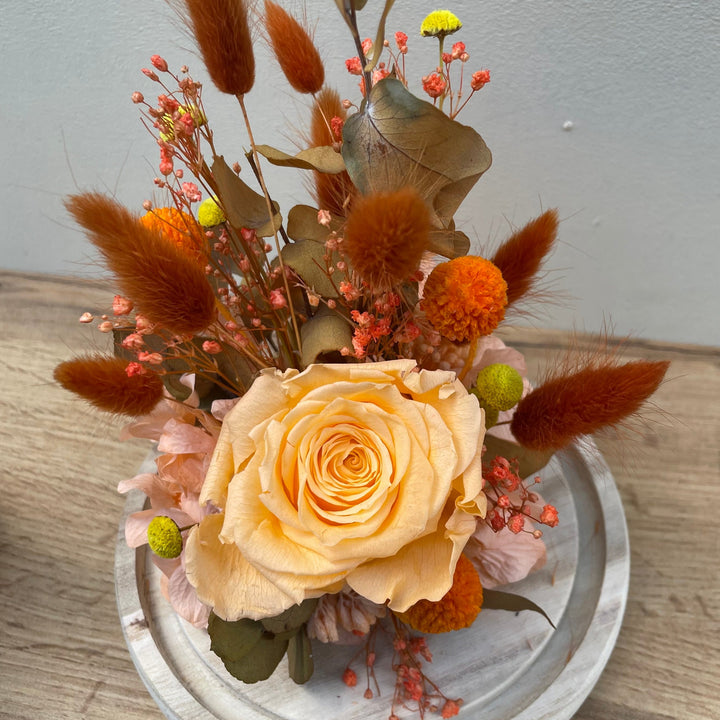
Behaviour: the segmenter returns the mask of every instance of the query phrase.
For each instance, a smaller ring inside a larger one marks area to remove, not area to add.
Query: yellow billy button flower
[[[435,10],[425,17],[422,23],[420,32],[422,36],[439,37],[444,37],[458,31],[462,26],[462,22],[451,12],[447,10]]]
[[[218,204],[215,198],[209,197],[200,204],[197,211],[197,218],[199,223],[204,227],[212,227],[225,222],[226,218],[222,210]]]
[[[491,408],[498,411],[507,411],[516,405],[521,399],[523,391],[523,381],[520,373],[509,365],[499,363],[495,363],[480,370],[474,386],[471,391],[479,399],[481,407],[487,409]]]
[[[178,557],[182,553],[183,542],[180,529],[176,523],[170,518],[166,516],[156,516],[149,524],[147,532],[148,544],[153,552],[160,557],[170,559]]]

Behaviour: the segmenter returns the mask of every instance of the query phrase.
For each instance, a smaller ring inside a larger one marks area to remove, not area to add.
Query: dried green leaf
[[[311,643],[307,631],[306,626],[303,626],[300,631],[290,638],[287,651],[289,676],[296,684],[303,684],[310,679],[314,671],[314,667]]]
[[[364,68],[365,72],[369,72],[373,70],[377,64],[384,50],[385,28],[387,17],[394,3],[394,0],[386,0],[386,2],[379,23],[375,41],[373,44],[373,51],[372,56]]]
[[[238,661],[250,653],[260,641],[264,631],[263,627],[260,622],[248,619],[243,619],[233,622],[224,620],[211,612],[208,623],[208,633],[211,639],[211,650],[221,658],[225,664]]]
[[[295,240],[311,240],[321,243],[325,243],[330,231],[339,231],[342,227],[343,221],[335,217],[332,218],[329,228],[322,225],[318,222],[318,210],[308,205],[296,205],[289,211],[287,221],[287,230],[288,236]]]
[[[517,459],[519,463],[519,476],[524,479],[533,475],[546,466],[555,452],[549,450],[537,451],[526,448],[518,444],[486,433],[483,442],[487,449],[485,457],[492,458],[499,455],[509,460]]]
[[[262,229],[264,226],[271,227],[267,209],[267,203],[264,196],[256,192],[237,176],[227,164],[222,156],[215,156],[211,170],[213,177],[217,184],[223,208],[230,224],[237,229],[242,228]],[[275,217],[275,223],[280,227],[277,212],[278,206],[274,203]],[[263,237],[273,234],[265,228]]]
[[[428,248],[429,251],[445,257],[451,259],[466,255],[470,247],[470,240],[466,234],[460,231],[450,230],[435,230],[430,232]]]
[[[300,605],[295,605],[285,611],[279,615],[271,618],[265,618],[261,622],[265,630],[277,634],[293,630],[296,631],[304,625],[311,617],[319,601],[317,598],[304,600]]]
[[[555,630],[555,625],[547,614],[542,608],[532,601],[522,596],[501,591],[485,589],[483,591],[483,610],[487,609],[504,610],[514,612],[528,610],[536,612],[542,615]]]
[[[268,679],[278,666],[288,649],[289,641],[286,637],[276,636],[270,633],[264,633],[257,644],[253,647],[252,652],[235,661],[223,661],[228,672],[236,678],[246,683],[254,683]]]
[[[302,347],[302,362],[304,367],[319,361],[329,361],[327,355],[337,355],[336,361],[340,359],[340,351],[345,347],[352,347],[352,341],[353,333],[351,325],[346,318],[323,306],[318,312],[301,327]]]
[[[278,166],[312,170],[330,174],[337,174],[344,171],[345,167],[342,155],[330,146],[319,146],[303,150],[293,156],[267,145],[260,145],[255,149],[272,164]]]
[[[491,154],[480,135],[473,129],[448,118],[443,112],[409,92],[399,80],[388,76],[373,86],[364,109],[348,118],[343,129],[343,157],[351,179],[362,194],[388,190],[411,184],[434,208],[437,227],[448,228],[455,212],[473,185],[491,165]]]
[[[301,240],[284,246],[281,250],[282,259],[284,264],[289,267],[311,288],[318,294],[324,297],[337,297],[337,292],[326,271],[327,262],[324,258],[326,251],[324,245],[313,240]]]

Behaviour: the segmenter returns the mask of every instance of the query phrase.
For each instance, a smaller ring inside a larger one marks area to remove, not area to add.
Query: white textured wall
[[[716,84],[720,59],[720,4],[715,0],[544,0],[458,0],[450,7],[466,25],[453,39],[464,40],[471,54],[470,69],[491,68],[492,80],[459,118],[479,130],[494,153],[494,164],[459,210],[459,226],[488,249],[507,235],[510,224],[521,224],[547,206],[561,208],[561,244],[551,261],[556,287],[574,299],[563,307],[549,306],[538,324],[596,330],[608,318],[618,331],[652,339],[720,345],[720,292],[716,285],[720,261],[720,102]],[[77,189],[106,189],[134,208],[151,195],[157,149],[140,124],[129,94],[138,88],[151,98],[154,88],[139,72],[153,52],[163,54],[175,68],[187,62],[197,80],[205,75],[200,60],[191,53],[189,41],[162,0],[126,0],[121,3],[93,0],[3,0],[0,28],[2,46],[2,214],[5,229],[0,237],[0,267],[22,270],[89,274],[99,272],[92,262],[92,249],[63,213],[61,196]],[[304,101],[291,95],[272,60],[260,60],[260,81],[249,99],[259,141],[292,148],[293,128],[304,115]],[[354,84],[344,71],[344,59],[354,53],[332,0],[308,0],[308,16],[319,19],[316,38],[323,47],[328,71],[343,95],[350,95]],[[432,68],[435,41],[415,36],[421,19],[435,4],[397,0],[387,29],[403,29],[411,38],[408,70],[418,78]],[[230,159],[239,159],[246,144],[235,100],[215,94],[207,83],[205,101],[221,150]],[[270,190],[282,200],[306,201],[294,171],[273,171]],[[362,16],[370,17],[380,0],[370,0]]]

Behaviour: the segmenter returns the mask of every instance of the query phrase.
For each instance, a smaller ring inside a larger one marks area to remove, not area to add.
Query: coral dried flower
[[[108,267],[115,275],[123,295],[133,301],[138,312],[147,318],[150,322],[181,336],[193,335],[207,328],[215,320],[216,306],[215,296],[202,267],[157,232],[142,225],[138,218],[114,200],[97,193],[86,193],[68,198],[66,206],[75,219],[86,231],[90,240],[101,251]]]
[[[134,373],[127,373],[128,362],[122,358],[100,354],[79,357],[59,364],[54,370],[54,378],[64,388],[78,395],[96,407],[107,412],[132,416],[140,416],[148,414],[163,397],[163,384],[158,374],[146,368],[142,372]]]
[[[433,327],[444,337],[455,342],[468,342],[491,333],[503,319],[507,300],[507,286],[500,271],[493,263],[479,256],[465,256],[437,265],[429,276],[424,288],[421,306]]]
[[[139,220],[143,226],[160,234],[184,253],[204,267],[207,263],[206,242],[202,228],[192,216],[173,207],[154,208]]]
[[[500,246],[491,260],[500,270],[507,284],[508,305],[512,304],[532,290],[536,282],[538,272],[556,240],[559,222],[557,209],[549,209],[516,232]]]
[[[440,633],[467,628],[472,624],[481,610],[483,602],[483,591],[479,576],[472,563],[465,555],[461,554],[454,573],[452,587],[440,601],[421,600],[398,617],[418,632],[431,633]]]
[[[248,10],[246,0],[184,0],[187,12],[187,20],[199,47],[205,64],[212,81],[221,92],[239,96],[243,95],[250,91],[254,83],[255,75],[255,63],[248,17]]]
[[[417,270],[423,253],[427,248],[431,226],[429,211],[425,203],[415,189],[407,187],[396,191],[376,193],[356,198],[344,231],[344,248],[354,268],[365,281],[379,288],[391,286],[406,279]]]
[[[310,35],[304,27],[278,4],[269,0],[265,0],[265,12],[266,26],[272,48],[282,70],[291,86],[298,92],[306,94],[314,94],[320,91],[324,83],[325,75],[323,63]]]
[[[521,400],[517,407],[510,426],[515,437],[523,446],[536,450],[557,450],[563,448],[580,435],[589,434],[608,426],[615,426],[638,411],[643,403],[658,388],[669,366],[669,362],[634,361],[619,366],[611,355],[603,359],[593,359],[584,367],[552,377]]]

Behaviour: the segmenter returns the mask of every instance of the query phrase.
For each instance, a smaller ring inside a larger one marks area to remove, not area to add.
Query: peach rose
[[[312,365],[305,372],[265,370],[225,418],[200,499],[215,504],[222,512],[206,516],[189,535],[185,553],[186,573],[201,599],[225,620],[269,618],[300,602],[348,587],[369,600],[401,612],[420,599],[438,600],[449,590],[458,557],[487,507],[482,487],[481,456],[484,427],[482,410],[451,371],[417,371],[413,359],[363,364]]]

